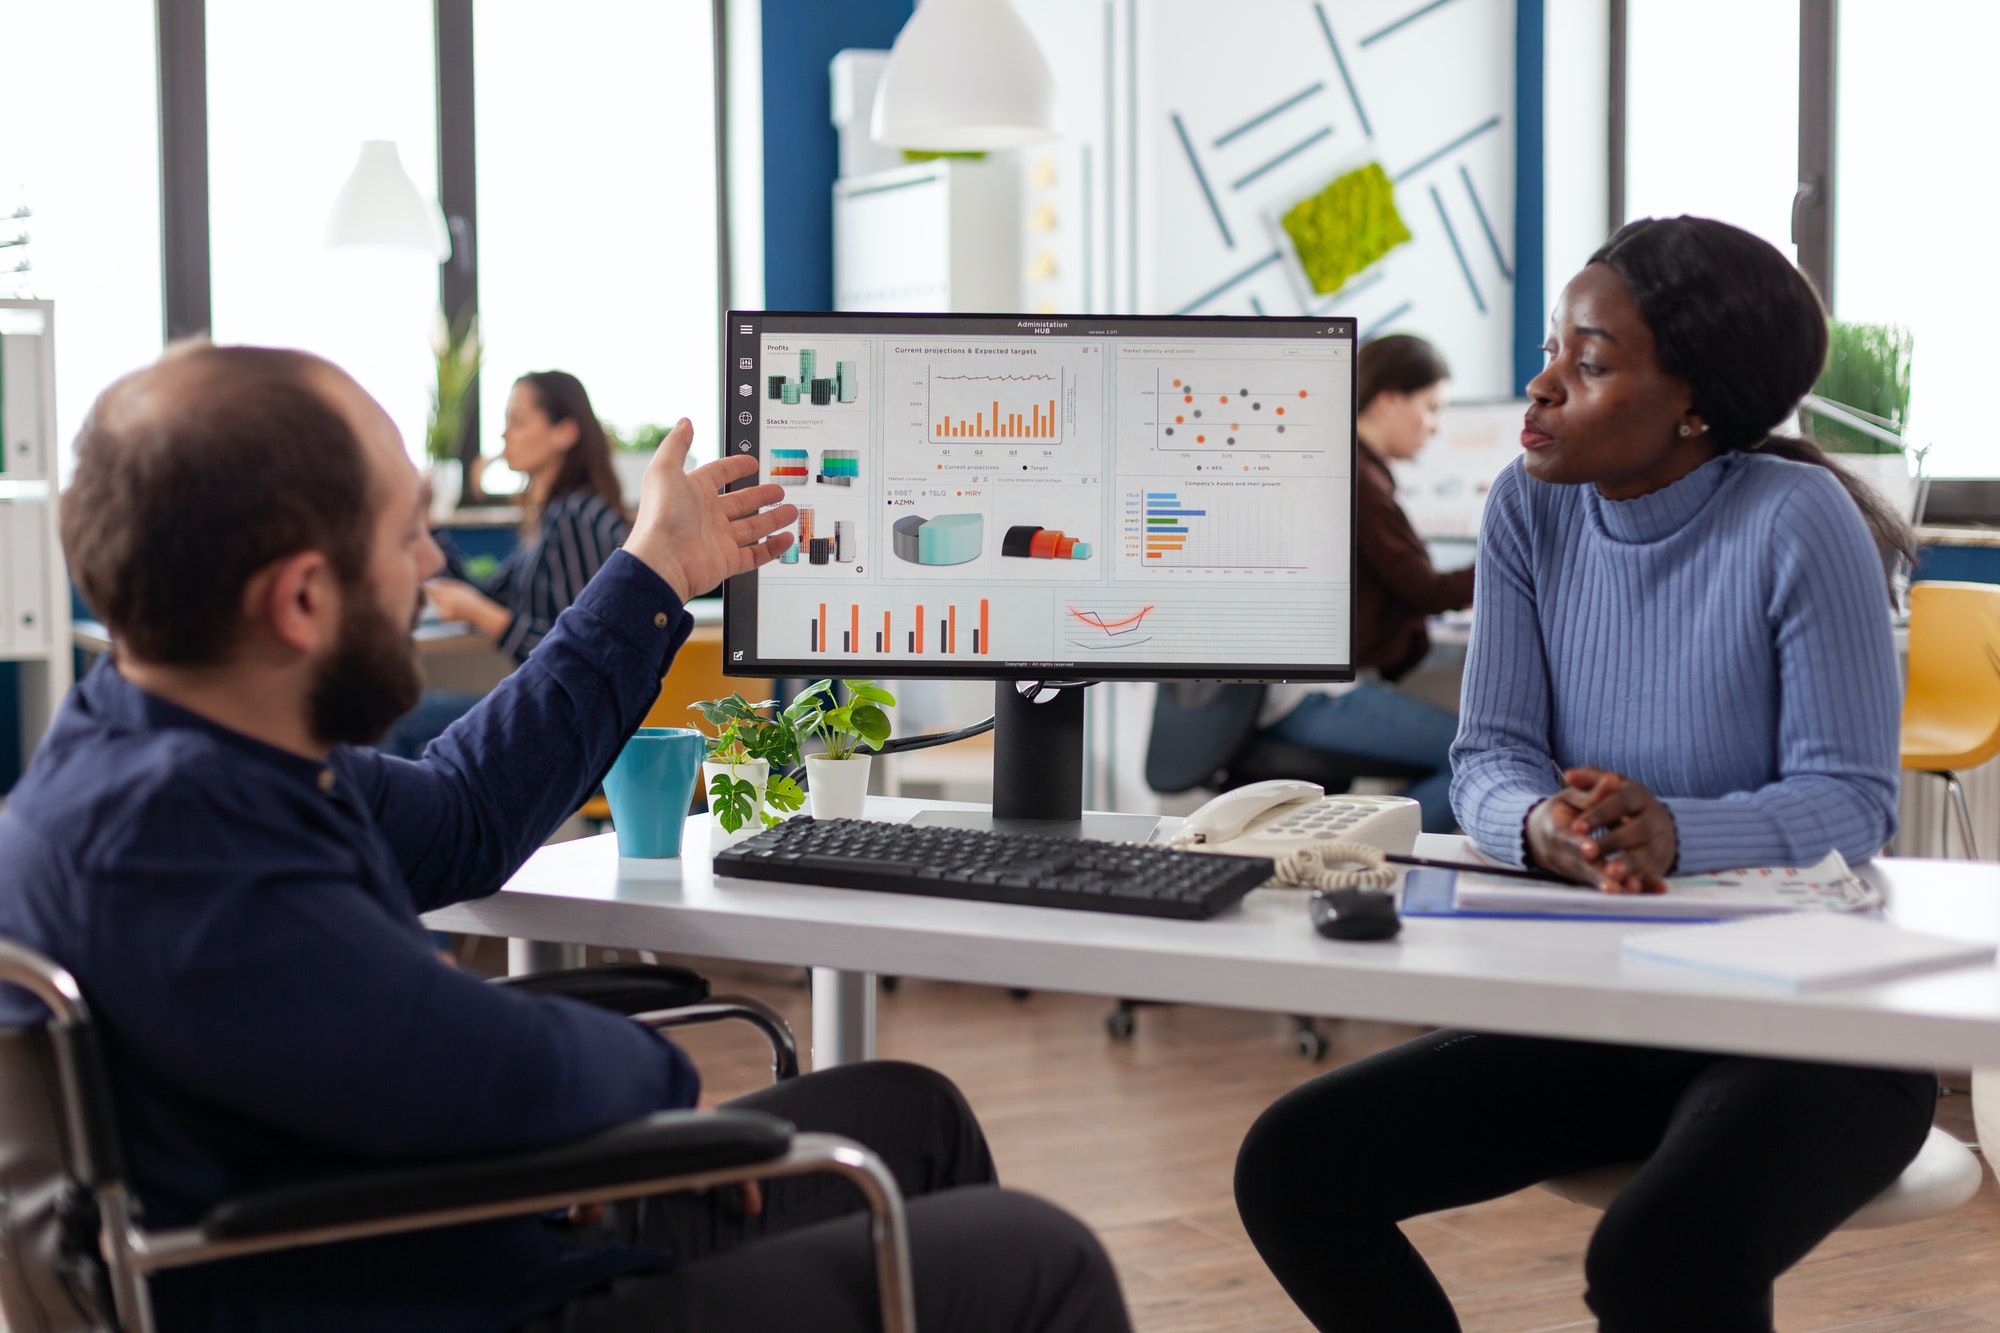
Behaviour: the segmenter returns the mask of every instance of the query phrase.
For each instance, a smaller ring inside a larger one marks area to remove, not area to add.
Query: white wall
[[[1610,0],[1546,0],[1544,44],[1544,206],[1545,306],[1551,308],[1562,288],[1606,237],[1608,209]]]
[[[724,180],[727,193],[730,260],[728,303],[737,309],[758,309],[764,307],[764,232],[761,20],[762,0],[726,0],[724,22],[727,137]]]
[[[96,0],[90,5],[0,3],[0,49],[10,57],[1,80],[10,114],[0,134],[0,237],[28,233],[28,273],[13,272],[24,250],[0,249],[0,296],[53,299],[57,304],[58,348],[53,426],[62,477],[68,477],[70,444],[93,400],[113,379],[150,361],[162,349],[162,320],[157,107],[153,6],[143,0]],[[17,221],[10,216],[22,206],[33,216]]]

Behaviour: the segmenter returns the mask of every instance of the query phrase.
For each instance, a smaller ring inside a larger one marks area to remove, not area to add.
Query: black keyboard
[[[1274,873],[1271,859],[1180,851],[1135,844],[950,827],[855,820],[818,821],[799,816],[714,855],[716,875],[1016,904],[1201,920],[1230,907]]]

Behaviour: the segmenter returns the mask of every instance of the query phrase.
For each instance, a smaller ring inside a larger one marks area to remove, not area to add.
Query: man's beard
[[[392,723],[410,711],[421,698],[423,684],[409,627],[400,627],[380,610],[371,586],[364,582],[343,591],[339,639],[332,654],[316,667],[308,701],[310,726],[314,737],[322,743],[370,746],[379,742]]]

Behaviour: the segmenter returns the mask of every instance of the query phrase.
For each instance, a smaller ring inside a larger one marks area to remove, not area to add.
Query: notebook
[[[1468,872],[1413,870],[1405,876],[1401,908],[1404,915],[1521,916],[1634,920],[1713,920],[1805,910],[1862,911],[1881,906],[1880,891],[1856,875],[1836,850],[1813,866],[1748,868],[1669,878],[1666,894],[1612,895],[1584,885],[1545,884]]]
[[[1816,989],[1863,984],[1933,970],[1990,963],[1996,955],[1996,945],[1910,931],[1880,919],[1825,912],[1795,912],[1747,920],[1655,930],[1625,936],[1621,952],[1627,957],[1671,964],[1795,989]]]

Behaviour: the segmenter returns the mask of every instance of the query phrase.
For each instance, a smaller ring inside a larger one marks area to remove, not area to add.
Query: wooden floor
[[[991,1138],[1003,1181],[1060,1202],[1095,1227],[1116,1262],[1140,1333],[1309,1329],[1249,1247],[1230,1198],[1233,1157],[1246,1127],[1269,1101],[1320,1069],[1293,1056],[1285,1020],[1271,1016],[1181,1006],[1145,1009],[1129,1045],[1108,1041],[1101,1021],[1109,1005],[1101,999],[1040,992],[1018,1001],[1002,990],[908,980],[879,1001],[879,1054],[938,1067],[962,1086]],[[1778,1327],[1786,1333],[1837,1329],[1887,1333],[1923,1330],[2000,1331],[2000,1194],[1990,1173],[1973,1203],[1932,1223],[1834,1236],[1778,1284]],[[1581,1253],[1596,1214],[1533,1189],[1480,1206],[1428,1216],[1411,1224],[1412,1238],[1452,1296],[1467,1333],[1593,1328],[1581,1298]],[[738,1024],[686,1032],[686,1043],[705,1073],[708,1097],[720,1101],[769,1081],[759,1041]],[[754,993],[784,1010],[805,1045],[810,1007],[796,972],[707,965],[718,989]],[[1411,1035],[1415,1030],[1369,1023],[1324,1023],[1335,1047],[1328,1061],[1352,1059]],[[1968,1098],[1946,1098],[1939,1121],[1968,1141],[1972,1136]]]

